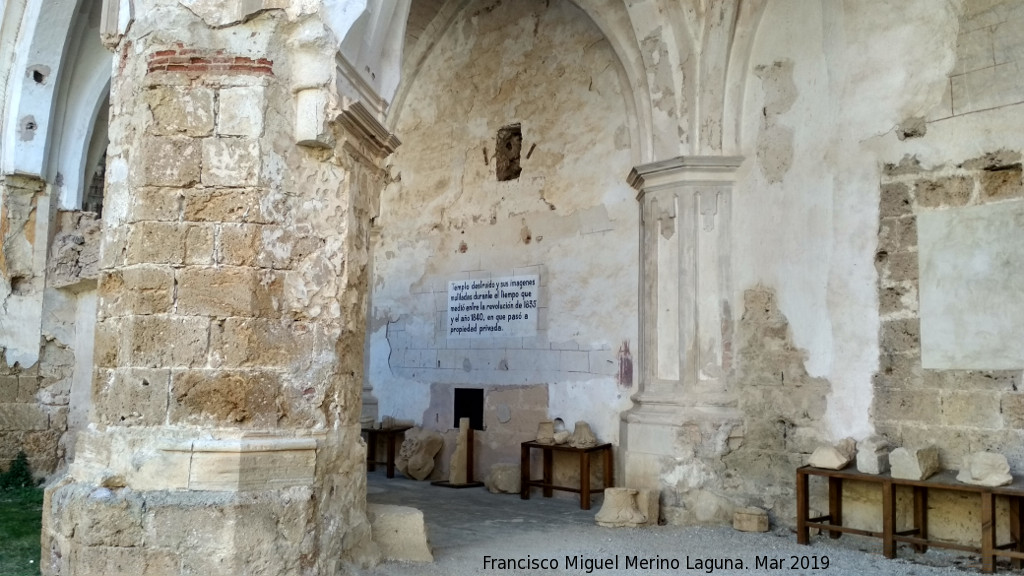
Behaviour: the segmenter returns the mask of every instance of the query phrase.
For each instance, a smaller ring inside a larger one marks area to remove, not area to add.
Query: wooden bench
[[[1024,559],[1024,518],[1021,514],[1021,501],[1024,496],[1024,480],[1015,480],[1010,486],[988,487],[962,483],[955,479],[956,472],[941,472],[923,481],[893,478],[888,474],[875,475],[862,473],[851,469],[837,471],[806,466],[797,469],[796,478],[797,504],[797,539],[800,544],[809,544],[809,529],[815,528],[829,533],[830,538],[837,538],[846,533],[882,538],[884,557],[895,558],[897,542],[912,544],[916,552],[925,552],[930,545],[980,554],[982,562],[982,573],[994,573],[996,557],[1011,557],[1015,568],[1020,568]],[[928,535],[928,495],[930,490],[938,490],[977,494],[980,506],[981,540],[979,547],[932,539]],[[883,530],[879,532],[844,526],[842,516],[842,493],[845,480],[877,484],[881,492]],[[809,516],[809,476],[827,477],[829,509],[828,514],[813,518]],[[896,491],[898,487],[910,487],[913,498],[912,526],[905,530],[896,530]],[[1007,497],[1009,505],[1009,542],[997,544],[995,501],[997,497]]]

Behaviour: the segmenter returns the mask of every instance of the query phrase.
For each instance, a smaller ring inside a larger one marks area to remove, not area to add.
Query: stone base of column
[[[636,406],[623,414],[620,431],[620,440],[624,450],[625,487],[658,490],[661,495],[661,516],[669,524],[681,525],[729,523],[737,505],[723,494],[724,468],[722,459],[741,440],[743,432],[742,414],[735,408],[719,406],[685,406],[655,399],[639,400]]]
[[[351,449],[360,431],[353,427],[342,432],[309,436],[251,435],[225,439],[185,438],[183,431],[112,429],[86,432],[80,440],[77,459],[65,477],[47,488],[44,501],[43,552],[42,573],[47,575],[126,576],[205,574],[336,574],[344,563],[366,564],[375,561],[365,509],[364,452]],[[324,513],[330,513],[334,521],[324,524]]]

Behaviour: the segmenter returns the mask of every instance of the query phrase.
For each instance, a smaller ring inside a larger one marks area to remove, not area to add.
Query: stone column
[[[317,14],[288,15],[274,3],[135,0],[134,21],[116,41],[115,71],[111,86],[111,126],[90,424],[66,477],[47,488],[44,519],[43,573],[64,575],[235,574],[339,574],[344,563],[372,561],[365,507],[365,453],[359,430],[367,278],[368,222],[383,181],[382,161],[399,142],[380,125],[381,116],[340,92],[335,43],[325,36]],[[327,79],[310,88],[309,77]]]
[[[725,519],[731,513],[729,503],[715,493],[722,455],[728,451],[729,437],[741,433],[735,394],[729,388],[732,360],[733,314],[730,299],[730,270],[731,206],[735,174],[743,158],[719,156],[688,156],[635,167],[628,182],[637,189],[641,212],[641,302],[639,366],[640,381],[633,408],[623,414],[621,436],[625,452],[624,464],[626,487],[662,490],[663,513],[671,523],[689,523]]]

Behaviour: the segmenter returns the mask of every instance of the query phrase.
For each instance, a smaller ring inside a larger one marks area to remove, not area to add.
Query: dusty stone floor
[[[364,576],[402,576],[516,574],[668,575],[673,574],[800,574],[837,575],[890,574],[917,576],[981,573],[978,557],[933,550],[921,556],[902,546],[897,560],[882,558],[880,540],[845,536],[837,541],[815,536],[811,546],[799,546],[792,531],[783,527],[764,534],[746,534],[724,527],[656,527],[645,529],[609,529],[596,526],[592,519],[600,508],[600,497],[595,498],[591,511],[580,510],[576,496],[544,499],[536,488],[527,502],[514,495],[492,495],[483,488],[449,489],[401,478],[387,479],[382,471],[369,473],[368,502],[407,505],[423,510],[435,560],[434,564],[385,563],[358,573]],[[486,557],[532,560],[557,559],[558,569],[501,569],[497,564],[485,565]],[[627,557],[678,560],[678,568],[626,568]],[[583,565],[585,559],[605,560],[618,558],[618,568],[596,568],[589,572]],[[781,560],[782,568],[756,568],[757,557]],[[797,562],[818,562],[819,569],[791,569],[795,556]],[[566,566],[567,557],[582,557],[577,568]],[[731,569],[720,564],[725,558],[734,562]]]

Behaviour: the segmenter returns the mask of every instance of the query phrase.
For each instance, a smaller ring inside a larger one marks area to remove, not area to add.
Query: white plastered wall
[[[762,19],[752,56],[743,120],[743,150],[747,158],[734,203],[737,235],[734,245],[736,301],[741,301],[742,291],[761,284],[776,290],[781,311],[788,317],[795,345],[807,351],[806,367],[811,376],[827,378],[832,386],[826,417],[828,433],[836,439],[847,436],[864,437],[872,431],[870,416],[872,376],[877,368],[879,326],[874,252],[877,241],[879,180],[883,163],[919,148],[918,140],[899,141],[895,128],[910,117],[925,116],[940,105],[955,58],[958,11],[956,3],[816,2],[784,0],[770,2]],[[953,131],[940,146],[961,140]]]

